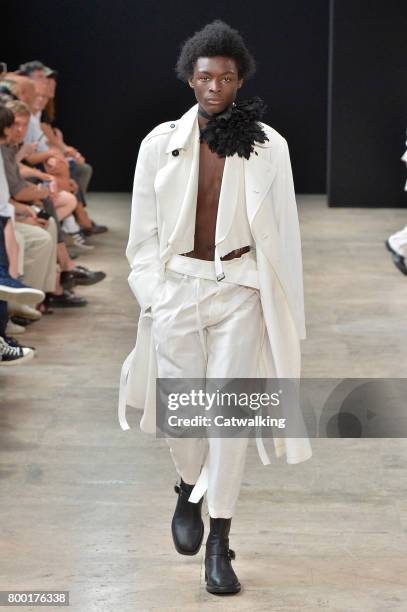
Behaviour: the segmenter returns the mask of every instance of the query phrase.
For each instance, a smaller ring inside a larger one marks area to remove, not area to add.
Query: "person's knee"
[[[78,202],[75,196],[67,191],[62,191],[58,194],[57,203],[56,201],[57,207],[63,207],[67,211],[67,215],[71,214],[77,206]]]

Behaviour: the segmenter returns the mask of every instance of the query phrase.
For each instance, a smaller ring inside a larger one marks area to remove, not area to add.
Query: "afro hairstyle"
[[[178,78],[186,83],[193,75],[194,65],[199,57],[208,57],[221,56],[233,58],[237,62],[239,78],[249,79],[256,72],[256,64],[254,59],[247,48],[240,33],[221,20],[217,19],[200,30],[182,44],[181,49],[176,65],[175,70]]]

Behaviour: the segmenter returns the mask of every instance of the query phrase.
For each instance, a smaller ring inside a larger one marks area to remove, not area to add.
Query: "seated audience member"
[[[86,206],[84,196],[77,182],[79,177],[78,168],[78,163],[71,157],[66,155],[62,147],[61,152],[63,158],[55,157],[50,158],[44,162],[45,169],[56,178],[58,189],[72,192],[76,199],[76,206],[73,212],[77,222],[81,228],[89,235],[103,231],[103,227],[93,224],[86,211]],[[37,94],[33,107],[33,112],[40,116],[46,106],[48,99],[48,87],[46,81],[38,80],[35,83]],[[78,156],[84,161],[78,152]],[[43,124],[40,125],[42,130]]]
[[[48,146],[46,137],[41,129],[39,121],[39,117],[45,97],[46,84],[39,80],[35,81],[31,81],[31,88],[30,93],[26,95],[27,105],[30,110],[29,120],[24,139],[25,143],[33,145],[33,150],[27,154],[25,158],[29,164],[34,165],[42,164],[50,175],[54,176],[58,185],[57,194],[55,198],[55,207],[59,209],[58,216],[60,220],[70,217],[74,211],[78,214],[79,204],[76,198],[71,192],[71,188],[69,172],[69,165],[63,154],[59,149]],[[75,224],[74,238],[78,241],[78,246],[86,243],[79,232],[80,228]],[[87,222],[87,215],[84,221]]]
[[[56,72],[49,68],[39,61],[32,61],[20,66],[19,72],[34,81],[37,93],[36,109],[32,111],[38,118],[42,131],[46,137],[48,146],[61,152],[68,163],[68,175],[61,163],[51,159],[44,162],[45,168],[57,176],[61,189],[68,189],[68,178],[71,179],[70,186],[81,205],[76,208],[75,216],[84,233],[88,235],[106,232],[108,227],[97,224],[89,218],[84,208],[86,207],[85,197],[92,172],[91,166],[87,164],[83,156],[73,147],[65,144],[61,131],[51,126],[55,115],[54,102],[56,83]]]
[[[41,113],[41,126],[47,138],[49,145],[59,148],[66,157],[71,157],[76,163],[82,167],[78,172],[79,184],[83,193],[86,194],[88,185],[90,181],[92,173],[92,167],[86,163],[84,158],[77,149],[65,143],[63,137],[62,132],[58,129],[53,127],[53,123],[55,119],[55,95],[57,80],[57,72],[46,66],[42,62],[36,61],[32,61],[20,66],[19,73],[23,75],[27,76],[35,81],[41,81],[46,84],[47,101]]]
[[[105,279],[104,271],[95,272],[75,263],[68,250],[67,245],[83,251],[94,249],[93,245],[87,243],[86,236],[107,231],[107,227],[96,224],[88,215],[86,196],[93,168],[75,147],[66,144],[62,133],[55,125],[55,96],[58,74],[39,61],[22,64],[17,72],[8,72],[5,68],[0,75],[0,368],[26,362],[34,356],[35,348],[20,345],[9,333],[23,333],[26,329],[13,323],[20,321],[25,327],[31,320],[38,320],[44,312],[52,312],[51,306],[82,306],[88,302],[73,293],[72,288],[77,285],[90,285]],[[10,318],[10,313],[17,313],[21,316]]]
[[[17,222],[14,221],[15,212],[12,213],[13,222],[6,225],[5,232],[7,253],[11,252],[7,244],[7,231],[11,233],[13,240],[17,245],[17,266],[10,269],[10,274],[15,278],[24,272],[26,282],[40,290],[42,295],[46,293],[51,294],[59,302],[63,302],[63,305],[80,306],[86,305],[86,300],[70,293],[66,295],[57,278],[56,263],[56,241],[57,235],[55,222],[38,216],[32,207],[15,202],[13,209],[17,208]],[[7,182],[5,198],[10,199],[10,193],[15,198],[20,197],[27,202],[35,202],[42,205],[41,201],[33,199],[48,195],[31,184],[25,183],[18,175],[18,169],[15,159],[15,152],[6,142],[10,142],[14,124],[14,116],[11,110],[1,105],[0,112],[0,137],[2,171],[6,178]],[[34,319],[38,318],[37,314],[30,311],[25,305],[21,306],[13,301],[9,305],[9,310],[12,314]],[[49,310],[46,303],[39,309],[43,312]],[[20,258],[19,255],[18,242],[20,246]]]
[[[10,276],[8,272],[8,260],[5,247],[4,230],[5,219],[0,216],[0,367],[7,366],[16,365],[27,362],[33,358],[35,350],[31,347],[23,347],[13,338],[6,335],[6,329],[8,318],[7,300],[11,298],[16,299],[16,296],[25,301],[29,301],[33,296],[29,288]],[[34,299],[38,299],[37,295]]]
[[[86,195],[93,171],[91,165],[86,162],[82,154],[74,147],[65,143],[61,130],[53,126],[55,119],[55,96],[57,81],[57,73],[51,69],[46,67],[45,69],[48,99],[45,107],[42,112],[41,119],[41,126],[48,139],[49,145],[59,147],[67,158],[72,161],[77,166],[75,171],[76,175],[74,178],[78,182],[82,195]]]
[[[22,179],[16,159],[16,148],[23,140],[27,127],[29,111],[23,103],[16,101],[8,103],[8,108],[13,111],[14,119],[13,125],[6,129],[8,145],[1,148],[6,161],[6,171],[11,194],[16,201],[19,213],[24,214],[24,207],[21,209],[21,202],[28,204],[36,203],[40,209],[43,205],[45,210],[53,216],[51,227],[54,226],[54,219],[58,225],[58,215],[53,214],[53,206],[50,197],[55,198],[45,185],[34,185]],[[93,272],[81,266],[77,266],[70,258],[62,237],[58,236],[57,253],[58,261],[62,270],[61,283],[67,290],[76,284],[83,284],[90,285],[100,281],[106,276],[103,272]],[[86,301],[76,296],[72,292],[57,290],[51,292],[47,287],[47,292],[55,294],[52,299],[54,305],[85,305]],[[40,226],[48,225],[48,222],[34,214],[27,205],[25,213],[27,217],[23,223]],[[28,233],[26,228],[23,233]],[[57,193],[56,198],[60,197]]]
[[[9,273],[14,278],[18,278],[19,247],[16,238],[14,224],[14,215],[15,217],[14,207],[9,203],[10,195],[6,175],[4,162],[2,154],[0,154],[0,215],[10,222],[3,224],[4,232],[5,246],[9,263]],[[6,141],[5,131],[13,124],[13,114],[4,106],[0,104],[0,144]]]
[[[36,151],[24,158],[31,165],[41,164],[49,174],[53,176],[56,182],[56,191],[55,204],[57,208],[61,208],[58,217],[64,221],[63,226],[64,232],[70,237],[65,242],[83,251],[92,250],[94,247],[86,242],[79,223],[91,227],[91,222],[82,205],[71,191],[76,190],[70,177],[69,164],[60,150],[48,146],[46,138],[39,125],[39,116],[44,97],[43,92],[45,86],[41,80],[33,81],[35,94],[32,99],[30,108],[31,113],[24,143],[35,145]]]
[[[91,166],[86,161],[82,154],[75,147],[65,144],[62,131],[52,125],[55,120],[55,106],[54,102],[55,94],[57,73],[51,69],[46,67],[45,71],[47,79],[48,89],[48,100],[41,116],[41,126],[51,145],[60,148],[69,162],[70,171],[70,175],[77,187],[75,194],[86,208],[86,196],[93,171]],[[99,234],[108,231],[107,226],[98,224],[91,220],[91,226],[87,223],[81,223],[82,228],[85,235]]]

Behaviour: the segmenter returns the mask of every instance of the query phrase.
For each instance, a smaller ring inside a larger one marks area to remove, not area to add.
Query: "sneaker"
[[[32,349],[25,347],[13,347],[8,344],[1,336],[0,338],[0,366],[11,366],[16,365],[30,361],[34,356],[34,352]]]
[[[26,304],[20,304],[13,301],[8,301],[8,311],[11,316],[16,316],[20,317],[34,321],[41,319],[42,315],[37,309],[31,307]]]
[[[65,234],[66,239],[65,241],[68,247],[74,247],[81,251],[89,251],[95,249],[94,245],[91,245],[87,243],[82,233],[80,232],[76,232],[71,234]]]
[[[9,346],[14,347],[27,348],[31,349],[34,353],[36,352],[36,348],[31,346],[24,345],[24,346],[19,343],[15,338],[11,336],[6,335],[5,334],[4,339]]]
[[[43,301],[45,297],[45,295],[43,291],[26,286],[18,280],[11,277],[3,266],[0,270],[0,300],[7,301],[13,300],[12,301],[24,304],[35,305]]]
[[[10,319],[7,323],[6,329],[6,333],[12,335],[12,334],[16,334],[16,335],[24,333],[26,331],[24,326],[16,324]]]

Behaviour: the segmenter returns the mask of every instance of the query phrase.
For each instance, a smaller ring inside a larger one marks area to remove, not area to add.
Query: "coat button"
[[[171,124],[170,125],[171,128],[175,128],[175,124],[173,123]]]
[[[179,150],[175,149],[176,150],[172,151],[172,155],[174,156],[178,156],[179,154]]]
[[[261,237],[263,238],[261,239],[266,239],[269,235],[268,233],[263,233]]]

